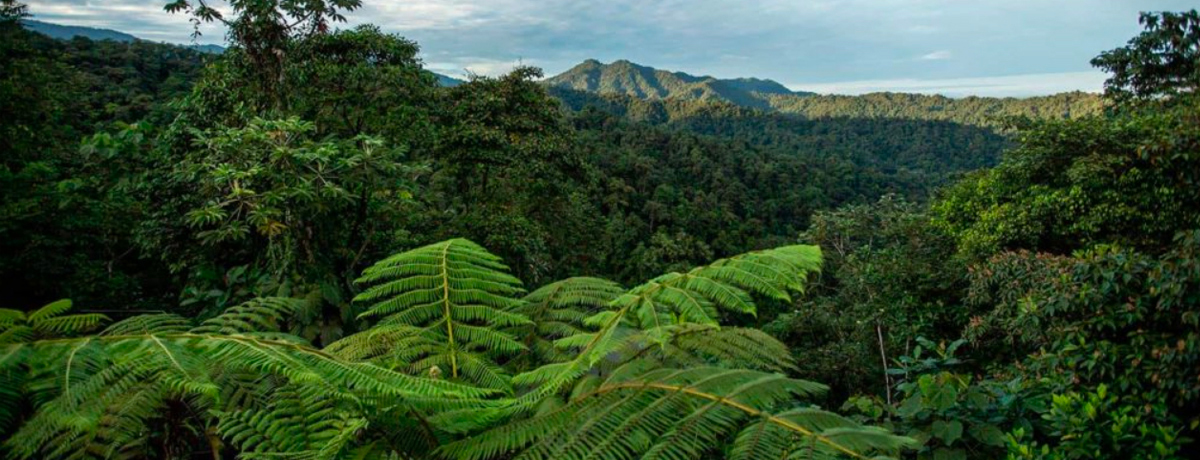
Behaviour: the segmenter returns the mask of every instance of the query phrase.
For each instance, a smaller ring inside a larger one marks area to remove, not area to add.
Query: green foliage
[[[530,323],[517,328],[517,337],[521,339],[532,362],[561,362],[569,359],[570,355],[554,346],[555,340],[584,333],[586,328],[585,319],[606,308],[609,303],[624,292],[624,288],[613,282],[599,278],[585,277],[574,277],[545,285],[524,296],[522,304],[513,311],[529,319]]]
[[[1200,13],[1193,9],[1185,12],[1142,13],[1139,20],[1144,29],[1139,35],[1131,39],[1126,46],[1105,52],[1091,61],[1093,65],[1112,74],[1106,82],[1106,94],[1119,102],[1139,99],[1143,100],[1193,94],[1200,88]]]
[[[813,119],[830,118],[935,120],[980,126],[999,126],[1006,117],[1021,116],[1051,119],[1067,119],[1098,114],[1104,109],[1104,101],[1096,95],[1078,92],[1020,99],[975,97],[953,98],[937,95],[874,93],[860,96],[820,95],[801,91],[794,92],[771,80],[743,79],[724,80],[650,68],[622,60],[607,64],[588,60],[559,75],[546,79],[545,84],[556,90],[593,93],[602,96],[651,101],[630,107],[629,114],[643,120],[662,121],[675,106],[690,110],[715,103],[776,112]],[[587,97],[572,94],[572,98]]]
[[[277,108],[282,104],[285,89],[279,86],[286,64],[284,50],[292,40],[327,33],[332,22],[345,22],[344,13],[361,7],[361,0],[233,0],[227,3],[232,12],[232,17],[228,18],[205,0],[171,0],[165,6],[166,12],[187,14],[195,26],[195,35],[199,36],[199,23],[219,22],[228,27],[228,35],[232,42],[244,52],[250,64],[252,79],[248,83],[256,87],[269,103],[263,108]]]
[[[121,136],[89,137],[107,123],[132,123],[144,117],[161,121],[170,98],[186,90],[205,61],[199,54],[181,48],[148,42],[127,43],[95,42],[82,38],[62,42],[25,30],[13,21],[0,26],[0,142],[5,155],[0,170],[0,193],[5,199],[0,208],[0,278],[11,302],[29,306],[68,296],[98,309],[137,309],[161,301],[166,281],[158,264],[138,261],[130,236],[142,208],[131,196],[125,173],[143,164],[138,152],[112,146],[116,143],[133,145],[157,132],[151,125],[128,126]]]
[[[663,275],[631,289],[611,302],[610,309],[596,314],[585,321],[597,330],[557,340],[556,345],[577,350],[576,357],[570,361],[545,365],[537,369],[517,375],[513,382],[521,386],[537,386],[537,390],[519,397],[516,410],[528,411],[544,398],[574,384],[593,367],[606,362],[614,353],[618,356],[638,356],[628,352],[630,345],[634,344],[634,350],[652,346],[666,348],[676,333],[688,331],[680,327],[689,323],[712,326],[718,325],[717,315],[720,310],[736,313],[753,314],[758,310],[751,295],[790,299],[788,292],[802,289],[809,274],[818,270],[821,262],[820,248],[797,245],[739,255],[681,273],[676,272]]]
[[[825,390],[821,385],[760,372],[703,368],[680,370],[659,368],[646,373],[633,364],[631,369],[619,369],[592,390],[572,397],[566,406],[533,418],[504,426],[443,448],[443,452],[454,459],[475,460],[498,457],[520,450],[519,458],[542,459],[610,458],[615,459],[650,458],[699,458],[714,452],[732,436],[726,452],[730,459],[788,458],[793,455],[811,458],[869,458],[863,454],[895,452],[907,446],[909,441],[877,429],[864,427],[830,413],[804,407],[773,412],[795,396],[808,396]]]
[[[46,305],[34,311],[26,313],[18,310],[6,309],[0,309],[0,344],[20,343],[28,341],[74,335],[93,329],[109,319],[105,316],[97,313],[64,315],[72,306],[72,302],[68,299],[64,299]]]
[[[1194,103],[1183,103],[1142,114],[1129,114],[1067,122],[1043,122],[1024,125],[1020,135],[1021,146],[1009,152],[1001,166],[975,176],[950,188],[935,207],[939,223],[958,239],[961,252],[975,262],[1002,249],[1027,249],[1065,254],[1101,242],[1119,243],[1150,250],[1161,250],[1174,234],[1200,225],[1200,213],[1197,209],[1196,151],[1199,120]]]
[[[1009,459],[1072,459],[1151,458],[1170,459],[1183,458],[1181,444],[1186,441],[1181,438],[1182,429],[1164,425],[1144,408],[1126,403],[1122,404],[1121,397],[1110,391],[1107,385],[1101,384],[1093,391],[1085,393],[1071,392],[1053,396],[1051,409],[1043,416],[1052,441],[1042,444],[1031,440],[1024,429],[1015,430],[1008,440],[1010,447]]]
[[[500,259],[469,240],[455,239],[391,256],[366,269],[356,282],[367,288],[354,300],[371,304],[362,316],[381,318],[380,323],[386,326],[405,326],[430,344],[428,350],[412,349],[396,350],[406,354],[410,370],[448,371],[450,378],[464,380],[484,387],[502,389],[507,388],[507,378],[494,361],[523,351],[528,348],[505,330],[529,323],[529,318],[513,311],[521,302],[514,297],[522,291],[520,281],[508,274]]]
[[[273,256],[268,267],[280,271],[298,270],[300,265],[328,262],[319,259],[325,257],[352,258],[346,240],[349,229],[364,224],[360,222],[331,222],[328,216],[352,214],[363,206],[360,202],[374,198],[391,201],[390,206],[402,206],[404,198],[412,195],[399,180],[405,171],[399,162],[401,152],[387,147],[379,140],[363,136],[343,143],[312,141],[313,124],[296,119],[278,120],[254,119],[246,127],[196,134],[197,152],[177,165],[173,178],[197,191],[191,198],[203,203],[183,214],[186,225],[196,230],[194,237],[205,246],[228,248],[231,243],[261,240],[267,247],[253,252]],[[320,241],[319,237],[336,238],[336,243]]]
[[[568,363],[543,362],[538,374],[559,373],[518,398],[494,399],[495,391],[441,380],[439,375],[410,376],[364,360],[376,352],[407,353],[410,339],[433,345],[451,360],[509,352],[505,330],[529,321],[508,310],[545,301],[561,306],[598,304],[618,294],[614,284],[591,278],[566,280],[531,295],[528,305],[514,298],[520,284],[495,257],[470,241],[458,239],[398,254],[366,270],[360,281],[368,286],[359,300],[377,302],[367,314],[384,317],[380,325],[320,350],[282,331],[304,302],[298,299],[262,298],[239,305],[194,327],[183,317],[167,314],[135,316],[112,325],[98,335],[80,338],[25,340],[4,345],[0,360],[0,391],[18,404],[0,406],[3,425],[20,424],[3,446],[13,458],[66,458],[82,452],[97,456],[179,456],[202,444],[217,458],[234,451],[242,458],[341,458],[394,455],[426,459],[435,447],[439,456],[480,459],[520,450],[525,458],[576,458],[592,453],[619,459],[643,455],[692,458],[724,450],[741,459],[802,455],[818,458],[896,454],[912,441],[800,404],[796,399],[825,391],[821,385],[776,374],[736,369],[755,357],[781,370],[781,362],[770,355],[787,351],[765,336],[688,322],[716,323],[706,310],[719,307],[754,312],[751,293],[783,298],[803,288],[806,276],[820,265],[820,253],[815,247],[795,246],[745,254],[682,273],[668,274],[611,300],[610,308],[585,320],[584,327],[606,322],[593,333],[570,334],[559,342],[578,343],[581,336],[593,339]],[[67,302],[27,315],[34,322],[66,311]],[[646,318],[674,314],[673,325],[648,325]],[[564,400],[558,399],[564,384],[586,375]],[[521,416],[530,403],[546,406],[534,416]],[[471,368],[460,359],[465,382],[476,380]],[[685,303],[684,298],[706,299],[707,309]],[[442,324],[472,333],[438,333]],[[690,357],[687,371],[667,367]],[[35,409],[29,417],[19,410],[22,403]],[[642,336],[642,344],[614,338]],[[421,374],[421,366],[400,370]],[[507,386],[507,376],[493,375]]]
[[[123,456],[145,457],[158,449],[168,457],[190,451],[193,444],[207,444],[219,455],[223,438],[249,453],[288,451],[295,455],[333,458],[365,422],[354,417],[373,410],[374,405],[415,408],[453,406],[447,398],[485,396],[486,391],[436,381],[405,376],[371,365],[344,361],[310,347],[302,339],[280,333],[280,324],[299,304],[291,299],[259,299],[235,308],[194,328],[183,318],[166,315],[137,316],[114,324],[96,336],[68,339],[45,339],[5,345],[0,364],[5,394],[28,395],[40,409],[31,416],[4,412],[4,421],[21,420],[21,426],[4,444],[14,458],[64,458],[87,452],[100,457]],[[297,416],[308,424],[296,424]]]
[[[0,173],[0,279],[12,305],[38,305],[70,295],[96,313],[70,314],[67,300],[29,312],[0,309],[0,455],[13,458],[796,458],[860,458],[871,456],[1014,458],[1194,457],[1200,395],[1197,391],[1200,215],[1196,170],[1195,13],[1145,15],[1146,33],[1095,62],[1114,73],[1107,100],[1079,93],[1020,100],[879,94],[855,97],[795,95],[767,81],[699,79],[621,63],[621,76],[600,68],[596,84],[643,92],[654,100],[544,88],[536,68],[441,89],[420,63],[417,44],[371,27],[329,31],[359,0],[237,0],[228,19],[204,1],[180,0],[167,5],[197,21],[227,22],[234,47],[213,61],[170,45],[51,40],[20,28],[21,5],[6,0],[0,13],[0,146],[6,153]],[[994,170],[973,174],[922,208],[928,193],[966,171],[991,166],[1010,139],[1019,144]],[[811,404],[850,395],[853,420],[822,411]],[[1012,140],[992,128],[1010,115],[1025,115]],[[80,337],[107,320],[98,310],[122,319],[97,335]],[[820,246],[790,245],[797,233]],[[541,288],[525,296],[520,277]]]
[[[807,358],[800,363],[800,375],[806,378],[832,377],[825,380],[833,387],[832,398],[837,402],[853,393],[869,391],[885,393],[892,390],[891,378],[885,372],[890,360],[910,350],[914,337],[927,336],[937,339],[954,339],[967,323],[969,317],[964,310],[955,306],[965,287],[964,270],[954,258],[955,247],[950,237],[930,224],[930,217],[921,207],[894,196],[886,196],[875,203],[814,214],[812,225],[802,238],[820,245],[827,259],[822,278],[814,285],[814,295],[781,314],[764,328],[796,350],[807,350]]]
[[[949,343],[935,343],[919,337],[912,353],[896,359],[899,366],[888,371],[898,379],[896,387],[899,397],[893,406],[877,397],[855,397],[847,401],[843,408],[858,412],[863,419],[916,439],[920,443],[917,459],[1002,458],[1007,449],[1006,431],[1027,429],[1036,419],[1036,401],[1028,401],[1029,394],[1022,380],[975,379],[971,375],[956,372],[964,363],[954,355],[967,342],[960,340]]]
[[[568,148],[570,138],[557,104],[534,80],[542,75],[536,68],[520,67],[501,77],[475,77],[470,82],[443,90],[439,119],[438,139],[429,156],[434,163],[434,172],[428,178],[428,220],[421,224],[434,239],[464,235],[492,248],[512,264],[515,274],[534,282],[543,281],[574,243],[587,237],[587,222],[569,222],[571,217],[585,218],[589,211],[580,208],[571,194],[577,193],[583,160],[577,152]]]
[[[1025,285],[1001,279],[993,285],[1018,291],[1000,303],[995,317],[979,326],[1001,328],[1015,335],[1035,324],[1042,334],[1024,338],[1040,349],[1020,362],[1025,373],[1044,376],[1036,382],[1045,394],[1061,395],[1077,393],[1070,401],[1057,397],[1044,403],[1062,414],[1049,413],[1043,432],[1025,432],[1032,437],[1044,433],[1057,441],[1038,441],[1044,445],[1076,446],[1070,433],[1084,429],[1077,417],[1088,410],[1085,403],[1110,407],[1105,412],[1120,430],[1102,444],[1134,452],[1169,437],[1174,442],[1165,444],[1172,453],[1189,440],[1199,421],[1195,416],[1198,399],[1193,371],[1200,359],[1196,352],[1200,337],[1200,315],[1196,307],[1198,234],[1191,232],[1179,235],[1170,251],[1157,257],[1115,248],[1098,248],[1065,261],[1024,255],[1023,265],[1044,265],[1053,274],[1047,282]],[[1155,427],[1165,431],[1150,431],[1125,440],[1123,431],[1132,434]],[[1024,276],[1024,272],[996,271],[994,276]],[[1110,395],[1099,394],[1102,385],[1114,390]]]

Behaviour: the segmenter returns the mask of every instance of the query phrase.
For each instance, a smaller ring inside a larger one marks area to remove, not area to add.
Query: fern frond
[[[220,315],[205,321],[191,332],[203,334],[234,334],[256,332],[277,332],[281,330],[283,322],[304,306],[304,299],[276,297],[254,298],[237,306],[228,308]]]
[[[520,397],[513,410],[526,412],[536,407],[542,399],[556,394],[603,360],[629,346],[639,338],[631,336],[627,329],[646,331],[639,336],[650,339],[663,347],[671,336],[668,326],[686,323],[717,326],[716,309],[755,313],[751,293],[786,299],[789,291],[801,291],[809,275],[820,269],[821,253],[817,246],[795,245],[768,250],[752,252],[717,261],[710,265],[696,268],[684,274],[675,273],[661,276],[630,290],[610,303],[610,310],[595,314],[584,322],[598,327],[597,332],[561,339],[557,342],[560,346],[577,347],[579,352],[573,360],[562,364],[554,364],[516,376],[513,381],[521,384],[538,383],[539,388]]]
[[[34,329],[40,332],[50,335],[55,334],[66,335],[73,334],[93,329],[109,319],[108,317],[102,314],[79,314],[75,315],[71,315],[48,318],[35,323]]]
[[[588,317],[603,309],[624,291],[618,284],[604,279],[588,277],[574,277],[548,284],[527,295],[516,312],[529,318],[531,324],[519,327],[516,332],[528,349],[522,362],[527,363],[533,362],[546,363],[563,361],[571,358],[570,354],[554,345],[553,340],[585,333],[586,329],[584,322]]]
[[[230,412],[218,412],[219,423],[216,431],[241,451],[241,458],[278,458],[285,452],[288,458],[322,460],[331,460],[337,457],[368,423],[364,418],[354,416],[357,412],[356,408],[347,406],[345,401],[330,398],[311,387],[288,385],[274,390],[271,396],[259,406]]]
[[[709,366],[779,372],[795,369],[795,362],[787,346],[770,335],[757,329],[720,327],[687,323],[667,326],[660,329],[638,332],[625,341],[627,345],[612,362],[623,363],[636,359],[648,360],[664,367],[683,368]]]
[[[73,304],[70,299],[62,299],[46,305],[28,314],[27,318],[28,322],[35,324],[62,314],[70,310]]]
[[[478,399],[492,395],[490,391],[443,381],[410,376],[364,363],[354,363],[294,341],[248,334],[233,335],[188,333],[107,335],[76,339],[46,340],[0,347],[0,375],[25,369],[48,369],[36,385],[47,388],[48,401],[4,444],[18,458],[64,458],[82,445],[95,452],[97,442],[112,452],[128,447],[120,441],[144,436],[146,423],[166,398],[194,400],[196,406],[212,406],[229,390],[248,387],[242,376],[255,375],[257,380],[273,379],[348,405],[383,404],[419,411],[461,410],[465,407],[487,407],[489,403]],[[227,407],[219,413],[236,414],[270,406],[262,401],[273,387],[268,384],[239,399],[249,407]],[[323,440],[322,448],[349,435]],[[149,388],[161,393],[154,397],[144,392]],[[347,415],[345,428],[356,423]],[[127,407],[123,404],[146,404],[150,406]],[[111,432],[129,427],[132,432]]]
[[[0,344],[25,342],[39,339],[77,335],[95,328],[109,319],[106,315],[98,314],[62,315],[72,308],[72,301],[68,299],[53,302],[27,314],[16,310],[6,309],[0,309]]]
[[[4,308],[0,308],[0,329],[12,326],[19,323],[23,323],[27,321],[27,317],[24,312],[17,310]]]
[[[513,456],[522,459],[580,459],[598,457],[612,459],[654,458],[695,459],[724,445],[726,439],[736,436],[733,451],[745,458],[764,458],[770,447],[780,444],[755,444],[749,431],[767,424],[772,435],[779,431],[787,434],[786,439],[801,440],[783,452],[769,450],[779,458],[789,458],[788,453],[799,451],[804,446],[820,446],[811,452],[815,458],[865,458],[876,453],[886,453],[911,445],[911,440],[852,424],[835,415],[814,409],[803,409],[775,412],[781,407],[795,404],[796,399],[821,394],[826,387],[814,383],[756,371],[701,368],[682,370],[658,368],[644,373],[617,372],[593,390],[573,397],[566,405],[535,417],[502,426],[473,437],[444,446],[440,451],[449,457],[464,460],[480,460]]]
[[[453,239],[391,256],[366,269],[357,282],[367,288],[354,301],[370,304],[363,317],[381,317],[380,324],[409,326],[420,329],[427,340],[441,346],[417,358],[414,365],[427,370],[437,366],[447,372],[452,379],[463,379],[489,388],[508,389],[508,378],[493,360],[498,357],[511,356],[527,348],[505,329],[530,323],[526,317],[513,311],[522,303],[513,297],[522,292],[520,281],[507,273],[507,268],[497,257],[469,240]]]
[[[179,315],[162,313],[134,316],[117,322],[110,325],[102,331],[99,335],[119,335],[154,334],[166,334],[188,332],[193,326],[192,321]]]

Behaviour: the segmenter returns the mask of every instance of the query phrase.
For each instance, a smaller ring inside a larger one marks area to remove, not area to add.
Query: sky
[[[843,94],[894,91],[963,96],[1030,96],[1074,90],[1099,91],[1105,76],[1087,63],[1100,52],[1120,46],[1139,32],[1138,11],[1181,10],[1197,8],[1196,0],[377,0],[364,0],[364,7],[349,14],[345,27],[369,23],[419,42],[426,68],[452,76],[500,74],[520,64],[542,67],[548,75],[555,75],[591,57],[606,62],[624,59],[656,68],[724,78],[743,77],[770,78],[796,90]],[[155,41],[191,43],[192,27],[185,16],[164,13],[165,0],[25,0],[36,19],[55,23],[110,28]],[[224,31],[208,24],[197,42],[223,44]]]

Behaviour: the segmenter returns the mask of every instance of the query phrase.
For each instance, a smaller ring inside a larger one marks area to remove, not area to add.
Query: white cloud
[[[967,76],[1040,74],[1087,71],[1089,60],[1102,51],[1123,44],[1138,31],[1137,11],[1193,9],[1193,0],[909,0],[366,0],[362,8],[348,14],[349,26],[370,23],[420,43],[424,60],[437,70],[460,76],[467,69],[489,76],[509,70],[521,58],[553,75],[589,58],[610,61],[624,59],[659,68],[720,77],[757,77],[800,82],[935,81]],[[165,13],[161,8],[169,0],[27,0],[37,19],[64,24],[111,28],[155,41],[189,42],[192,28],[185,15]],[[222,43],[225,34],[217,25],[205,25],[200,43]],[[227,8],[229,0],[211,0],[220,8]]]
[[[520,66],[537,66],[536,61],[522,59],[512,60],[497,60],[480,57],[465,57],[443,62],[426,62],[425,66],[430,70],[450,76],[465,79],[472,74],[484,76],[498,76],[509,72]]]
[[[920,59],[923,60],[946,60],[952,58],[952,52],[945,50],[939,50],[921,56]]]
[[[1106,74],[1096,71],[1006,76],[946,79],[906,79],[857,81],[811,84],[797,83],[786,85],[794,90],[809,91],[825,94],[835,94],[856,95],[877,92],[899,92],[929,94],[939,94],[952,97],[959,97],[971,95],[1001,97],[1022,97],[1072,91],[1100,92],[1102,89]]]

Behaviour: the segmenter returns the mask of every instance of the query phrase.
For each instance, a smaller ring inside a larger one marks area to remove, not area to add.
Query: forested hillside
[[[545,84],[553,88],[563,88],[602,94],[617,94],[652,100],[673,99],[692,101],[727,102],[754,108],[770,108],[764,101],[772,95],[794,95],[792,91],[777,82],[752,78],[718,79],[707,76],[695,76],[680,72],[669,72],[639,65],[626,60],[620,60],[607,65],[595,60],[588,60],[560,74],[546,79]]]
[[[991,98],[981,97],[949,98],[944,96],[894,93],[873,93],[860,96],[822,95],[801,91],[793,91],[774,81],[748,78],[732,79],[717,79],[655,69],[624,61],[603,64],[593,60],[589,60],[561,74],[546,79],[544,83],[556,94],[569,94],[569,90],[600,95],[587,102],[597,103],[599,99],[614,99],[618,105],[630,105],[620,96],[627,96],[647,101],[650,106],[665,104],[668,112],[677,112],[681,107],[704,106],[694,101],[727,103],[739,106],[811,118],[838,118],[842,117],[947,121],[977,126],[1002,127],[1006,118],[1020,116],[1046,119],[1077,118],[1100,114],[1105,106],[1099,95],[1079,92],[1026,98]],[[571,103],[577,105],[589,99],[587,95],[570,95]]]
[[[143,41],[57,40],[22,27],[28,8],[14,0],[0,0],[0,290],[0,453],[4,458],[293,459],[839,459],[843,458],[984,459],[1193,458],[1199,453],[1200,390],[1200,13],[1144,14],[1142,34],[1092,61],[1111,75],[1104,96],[1069,94],[1017,100],[891,95],[840,97],[787,94],[767,81],[720,81],[649,70],[638,95],[596,93],[622,79],[575,89],[547,85],[534,67],[449,85],[422,67],[417,43],[370,26],[338,28],[359,0],[237,1],[224,13],[192,0],[170,1],[166,13],[228,26],[231,47],[219,56]]]

